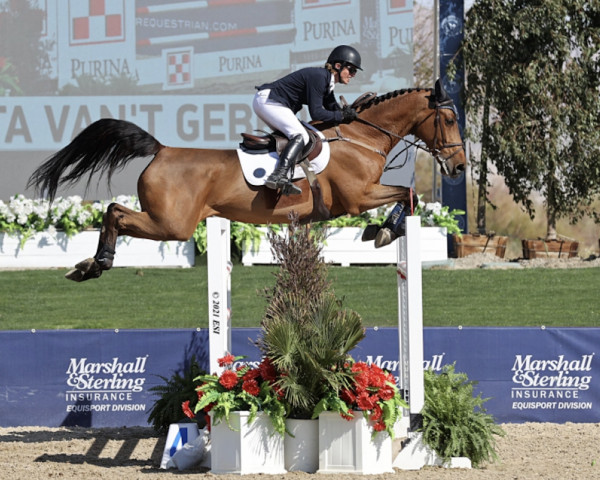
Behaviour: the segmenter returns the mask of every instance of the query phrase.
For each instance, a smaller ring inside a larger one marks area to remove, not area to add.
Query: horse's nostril
[[[465,166],[464,164],[460,164],[456,166],[455,169],[457,172],[461,172],[461,173],[465,171]]]

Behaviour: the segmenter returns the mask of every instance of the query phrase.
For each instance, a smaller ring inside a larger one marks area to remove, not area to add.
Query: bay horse
[[[258,224],[287,223],[291,212],[296,212],[301,222],[326,220],[346,214],[354,215],[393,202],[411,203],[410,188],[383,185],[379,183],[388,154],[403,136],[411,134],[420,139],[437,160],[442,174],[454,177],[465,171],[466,158],[453,103],[438,79],[434,89],[410,89],[394,91],[380,96],[372,95],[357,107],[358,119],[349,124],[335,125],[312,122],[313,126],[323,133],[330,146],[330,160],[327,166],[316,178],[317,185],[305,179],[294,182],[302,191],[301,195],[286,196],[262,186],[251,186],[245,179],[235,150],[180,148],[164,146],[150,134],[134,124],[123,120],[101,119],[91,124],[75,137],[72,142],[45,161],[30,177],[27,185],[53,199],[59,186],[73,184],[87,174],[89,186],[92,175],[107,173],[109,185],[113,174],[133,158],[154,156],[138,179],[137,190],[142,212],[136,212],[116,203],[110,203],[104,215],[96,255],[79,263],[65,277],[78,282],[99,276],[112,267],[117,237],[121,235],[163,241],[173,240],[186,241],[191,237],[199,222],[210,216],[220,216],[235,221]]]

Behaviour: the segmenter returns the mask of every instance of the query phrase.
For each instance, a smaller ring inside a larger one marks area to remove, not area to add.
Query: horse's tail
[[[48,196],[50,200],[54,199],[57,190],[60,185],[72,185],[89,172],[86,188],[90,185],[92,174],[108,172],[107,176],[109,185],[113,174],[117,170],[123,168],[132,158],[151,156],[156,154],[163,146],[150,134],[131,122],[114,119],[102,119],[93,123],[86,128],[68,145],[55,154],[46,161],[32,174],[27,183],[27,187],[34,187],[38,193]]]

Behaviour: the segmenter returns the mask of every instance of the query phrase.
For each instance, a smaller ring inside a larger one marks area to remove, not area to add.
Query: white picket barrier
[[[422,283],[422,271],[420,246],[421,232],[420,216],[408,216],[406,220],[406,235],[398,239],[397,243],[398,255],[398,299],[399,311],[398,324],[399,346],[399,386],[405,399],[410,405],[409,411],[411,427],[420,422],[420,413],[424,404],[423,349]]]
[[[208,294],[209,342],[209,361],[210,373],[222,373],[223,368],[218,365],[217,359],[231,352],[231,277],[232,263],[230,259],[230,220],[218,217],[210,217],[206,219],[207,233],[207,248]]]
[[[418,470],[425,466],[442,465],[452,468],[470,468],[470,460],[465,458],[452,458],[448,464],[444,464],[443,460],[429,447],[423,442],[422,433],[418,431],[422,425],[422,411],[425,401],[423,362],[424,358],[423,335],[422,285],[421,238],[421,220],[419,216],[408,216],[406,220],[406,235],[397,241],[398,255],[398,293],[399,315],[398,324],[399,346],[399,387],[409,406],[398,428],[400,436],[409,438],[407,442],[394,460],[393,466],[402,470]]]
[[[422,269],[420,248],[421,230],[421,221],[419,216],[408,216],[406,220],[406,235],[397,240],[398,260],[397,264],[399,313],[398,322],[399,348],[399,387],[409,406],[397,429],[399,436],[408,437],[409,441],[392,462],[394,467],[405,470],[416,470],[428,465],[440,465],[441,461],[435,452],[422,443],[422,435],[418,430],[422,424],[421,411],[424,405],[422,284]],[[230,221],[222,218],[210,217],[207,221],[209,341],[210,372],[220,374],[222,369],[216,360],[231,351],[231,276],[232,264],[230,260]]]

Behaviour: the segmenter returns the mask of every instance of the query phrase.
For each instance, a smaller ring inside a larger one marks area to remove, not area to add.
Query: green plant
[[[327,277],[327,266],[320,255],[325,230],[307,225],[299,226],[298,214],[291,214],[288,229],[282,237],[271,230],[268,235],[272,251],[280,265],[274,286],[264,291],[267,307],[262,322],[261,335],[257,343],[262,353],[271,360],[278,372],[277,385],[281,390],[294,418],[311,418],[318,402],[332,391],[337,396],[343,388],[350,388],[353,377],[352,373],[344,368],[349,353],[365,336],[360,316],[354,311],[344,309],[341,301],[336,298]]]
[[[493,416],[487,414],[483,405],[488,399],[483,399],[481,393],[474,397],[474,387],[477,382],[469,381],[466,373],[455,373],[455,364],[444,366],[441,373],[437,374],[431,370],[425,371],[425,403],[422,411],[423,417],[423,438],[426,444],[436,451],[445,461],[456,456],[468,457],[474,466],[478,466],[484,461],[493,461],[498,459],[495,449],[495,441],[494,436],[504,436],[505,433],[501,427],[495,424]]]
[[[292,418],[314,418],[315,409],[322,399],[330,394],[338,396],[342,390],[352,388],[354,381],[353,372],[343,367],[349,360],[348,354],[364,337],[364,329],[359,315],[352,311],[343,309],[339,300],[331,293],[325,293],[312,300],[308,306],[301,297],[285,294],[286,310],[278,311],[271,309],[272,317],[264,321],[259,346],[262,352],[272,361],[278,372],[277,386],[282,390],[284,400],[290,405]]]
[[[234,370],[234,363],[245,357],[228,355],[218,360],[220,366],[225,368],[221,374],[201,375],[194,379],[200,383],[197,389],[198,402],[194,409],[195,414],[202,410],[206,413],[211,412],[213,422],[217,424],[224,419],[231,429],[230,416],[231,411],[249,411],[248,424],[253,421],[259,411],[265,412],[269,417],[276,432],[282,435],[285,433],[285,419],[287,415],[287,408],[281,397],[281,393],[276,385],[276,372],[269,360],[265,358],[256,369],[245,366]]]
[[[466,213],[462,210],[454,209],[450,211],[448,206],[442,206],[439,202],[425,203],[419,198],[419,202],[413,214],[421,216],[421,225],[425,227],[432,226],[445,227],[449,235],[454,234],[461,235],[461,230],[456,216],[463,215]]]
[[[193,355],[189,363],[185,368],[182,375],[178,372],[174,372],[170,378],[159,376],[165,383],[162,385],[157,385],[149,389],[149,391],[160,397],[154,404],[149,414],[148,423],[151,423],[156,432],[162,435],[166,435],[170,424],[179,422],[183,417],[182,404],[186,402],[193,408],[197,402],[196,388],[200,384],[194,379],[205,372],[197,364],[196,358]]]
[[[10,61],[5,58],[7,57],[0,57],[0,96],[9,96],[9,94],[20,95],[23,93],[19,85],[19,80],[16,74],[15,68]]]

